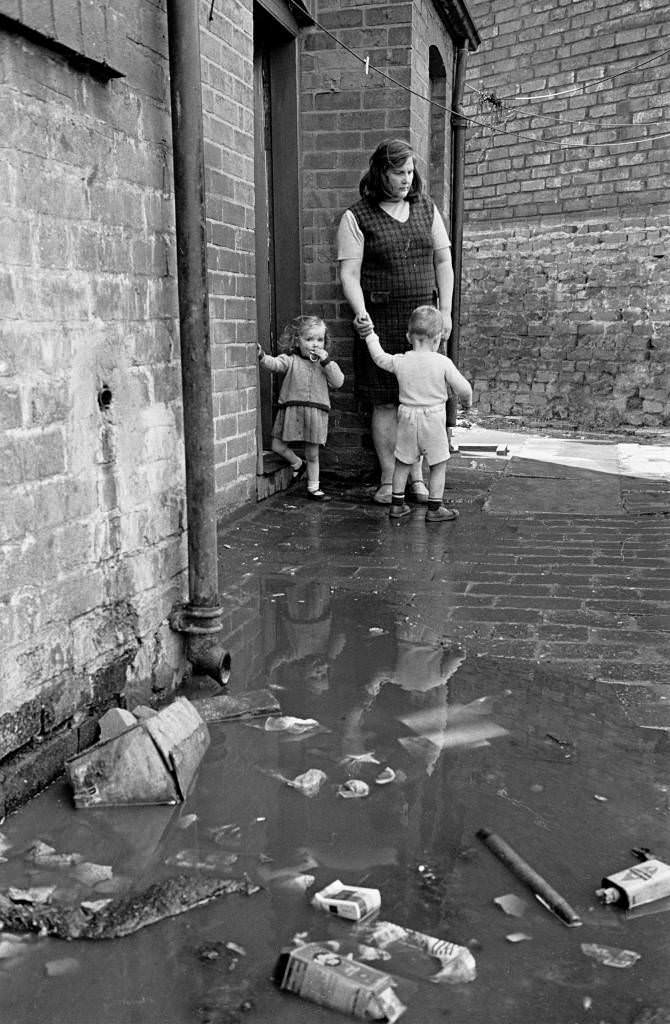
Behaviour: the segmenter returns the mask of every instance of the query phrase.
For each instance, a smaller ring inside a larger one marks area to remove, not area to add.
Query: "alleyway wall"
[[[670,219],[667,187],[670,164],[670,97],[667,86],[667,50],[670,45],[670,28],[666,0],[578,0],[570,3],[532,0],[474,0],[468,4],[483,41],[480,49],[469,57],[465,111],[478,123],[468,128],[467,149],[461,368],[474,382],[480,412],[517,417],[528,423],[552,423],[577,429],[661,428],[670,426]]]
[[[182,640],[166,623],[171,608],[186,597],[186,531],[166,12],[164,0],[112,0],[108,3],[2,0],[0,7],[0,75],[2,94],[2,253],[0,260],[0,625],[2,636],[0,673],[0,815],[95,737],[96,713],[110,704],[168,694],[185,669]],[[255,336],[248,327],[254,321],[252,1],[230,2],[210,21],[210,3],[201,3],[203,100],[206,143],[211,325],[218,495],[224,510],[255,497]]]

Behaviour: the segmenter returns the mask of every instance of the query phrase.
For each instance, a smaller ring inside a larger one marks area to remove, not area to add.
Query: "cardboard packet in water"
[[[378,921],[364,930],[367,940],[378,949],[387,950],[393,955],[405,955],[414,950],[437,960],[440,966],[438,971],[430,976],[430,980],[437,983],[455,984],[473,981],[476,977],[476,961],[470,950],[466,947],[441,939],[386,921]]]
[[[391,1024],[399,1019],[406,1008],[394,993],[394,981],[391,976],[354,960],[342,956],[329,947],[318,943],[309,943],[294,949],[284,950],[280,956],[275,969],[274,978],[279,987],[318,1004],[346,1013],[363,1020],[384,1022]]]
[[[606,877],[602,881],[602,887],[595,892],[605,904],[615,904],[630,909],[670,896],[670,865],[654,858],[649,858],[629,868]]]
[[[376,889],[353,886],[346,886],[339,880],[335,880],[319,892],[315,894],[312,900],[312,905],[344,919],[359,922],[381,907],[381,896],[380,891]]]

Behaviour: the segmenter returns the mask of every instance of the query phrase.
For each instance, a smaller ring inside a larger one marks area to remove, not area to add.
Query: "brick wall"
[[[105,26],[116,26],[113,40],[103,34],[94,50],[81,34],[91,5],[51,0],[38,6],[2,0],[0,16],[0,71],[4,131],[1,151],[3,243],[0,270],[0,622],[2,629],[0,756],[3,787],[0,812],[61,768],[63,759],[94,739],[94,714],[124,692],[128,702],[173,688],[185,668],[181,638],[167,627],[168,611],[186,596],[185,507],[166,17],[164,1],[105,4]],[[253,282],[252,3],[230,3],[209,22],[210,3],[201,3],[203,91],[206,143],[217,476],[221,507],[242,503],[255,493],[255,374]],[[10,764],[19,766],[15,787],[10,781]]]
[[[632,69],[669,45],[670,29],[661,0],[579,0],[569,4],[473,0],[468,6],[482,38],[481,49],[468,60],[466,112],[480,124],[468,128],[467,151],[461,369],[474,380],[481,412],[517,416],[529,423],[553,423],[577,429],[651,429],[670,426],[670,327],[667,180],[670,109],[663,58]]]
[[[220,508],[225,511],[256,498],[256,349],[254,204],[253,14],[252,0],[216,5],[211,22],[203,9],[201,49],[207,192],[209,292],[214,401],[214,427],[217,495]]]
[[[428,43],[440,49],[446,69],[453,67],[453,45],[431,2],[379,4],[319,0],[311,6],[316,20],[341,42],[400,83],[396,85],[373,73],[366,75],[363,64],[317,27],[305,31],[302,42],[301,139],[304,171],[303,182],[304,295],[306,310],[324,316],[332,332],[334,354],[345,374],[345,387],[334,395],[328,441],[322,460],[324,468],[347,474],[360,474],[362,469],[373,471],[376,463],[365,417],[358,414],[353,397],[351,314],[339,287],[335,244],[337,227],[343,211],[358,199],[358,184],[374,148],[388,137],[408,138],[415,147],[421,172],[426,177],[429,149],[428,122],[430,105],[407,90],[429,95]]]

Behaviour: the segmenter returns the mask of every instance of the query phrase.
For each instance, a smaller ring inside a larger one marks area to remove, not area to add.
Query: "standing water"
[[[604,876],[627,866],[634,846],[651,846],[662,860],[670,854],[666,765],[654,733],[632,727],[606,687],[479,656],[398,616],[379,597],[332,593],[330,587],[287,580],[280,593],[267,584],[257,634],[267,646],[262,672],[247,681],[249,690],[272,686],[284,715],[315,719],[318,725],[304,732],[267,730],[263,719],[209,726],[212,741],[188,799],[180,806],[75,810],[66,782],[59,782],[2,823],[0,890],[57,884],[54,898],[98,899],[178,873],[251,878],[263,888],[253,896],[231,895],[116,940],[72,941],[0,933],[0,1019],[6,1024],[226,1024],[237,1021],[316,1024],[344,1019],[340,1014],[275,989],[271,976],[278,954],[295,941],[338,941],[343,952],[361,953],[356,926],[311,907],[309,896],[335,880],[381,890],[381,919],[470,947],[477,961],[477,979],[461,984],[433,983],[438,961],[398,956],[371,965],[394,973],[408,1024],[531,1024],[571,1024],[582,1021],[651,1024],[669,1020],[668,921],[652,903],[639,917],[600,904],[594,894]],[[567,929],[475,836],[482,827],[500,835],[576,909],[584,924]],[[29,857],[36,840],[80,857],[81,863],[39,868]],[[631,950],[640,956],[629,968],[610,967],[582,951],[582,944]],[[307,795],[288,783],[313,768],[326,775],[317,793]],[[339,788],[353,778],[368,783],[369,795],[344,799]]]

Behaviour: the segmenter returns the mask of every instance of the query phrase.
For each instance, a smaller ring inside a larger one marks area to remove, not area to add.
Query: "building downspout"
[[[456,52],[456,59],[453,91],[451,124],[452,128],[452,166],[451,199],[451,218],[450,231],[452,244],[454,284],[452,304],[452,330],[447,349],[448,356],[458,365],[460,334],[464,203],[465,149],[465,140],[467,120],[463,113],[463,103],[467,56],[468,51],[467,46],[460,46]]]
[[[199,4],[190,0],[167,0],[177,258],[188,538],[189,603],[174,608],[169,618],[172,629],[187,636],[187,656],[195,673],[208,675],[224,686],[230,675],[230,655],[221,642],[223,612],[219,602],[214,462],[213,415],[207,269],[204,151],[201,87]]]

